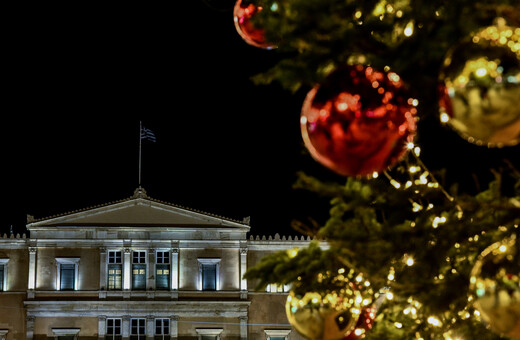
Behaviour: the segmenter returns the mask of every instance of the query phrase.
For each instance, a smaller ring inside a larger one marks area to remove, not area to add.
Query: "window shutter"
[[[169,285],[170,277],[169,272],[170,274],[170,266],[166,264],[162,264],[160,265],[156,265],[156,289],[161,290],[165,290],[169,289]]]
[[[75,265],[73,264],[61,264],[60,267],[61,267],[60,278],[60,290],[74,290],[75,269]]]
[[[132,270],[132,289],[134,289],[141,290],[146,289],[146,265],[144,264],[134,264]]]
[[[202,289],[205,290],[216,290],[216,264],[203,264],[202,267]]]

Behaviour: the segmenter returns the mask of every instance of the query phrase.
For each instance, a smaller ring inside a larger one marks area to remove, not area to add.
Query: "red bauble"
[[[271,49],[276,48],[276,46],[266,41],[264,31],[264,29],[255,26],[251,20],[258,13],[263,9],[261,6],[250,0],[239,0],[235,3],[234,10],[234,23],[237,31],[244,41],[253,46],[265,49]]]
[[[417,112],[416,101],[410,98],[405,91],[403,82],[395,72],[380,72],[363,65],[341,67],[328,76],[324,83],[313,88],[308,94],[303,104],[301,118],[301,130],[305,145],[313,157],[323,165],[341,175],[348,176],[363,176],[386,170],[400,160],[407,151],[407,144],[413,141],[416,131],[415,116]]]
[[[362,312],[353,331],[347,336],[341,340],[357,340],[363,338],[366,334],[366,332],[372,328],[373,324],[376,314],[376,307],[370,307],[362,310]]]

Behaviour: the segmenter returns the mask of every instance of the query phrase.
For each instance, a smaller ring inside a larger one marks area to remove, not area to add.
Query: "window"
[[[57,266],[57,289],[65,291],[70,290],[77,290],[78,274],[78,270],[79,258],[56,258]]]
[[[289,333],[292,331],[290,330],[264,330],[264,331],[266,335],[266,340],[287,340],[289,337]]]
[[[208,291],[215,290],[219,290],[219,269],[220,259],[198,259],[199,263],[199,289]]]
[[[77,328],[52,328],[53,336],[54,334],[54,339],[59,340],[74,340],[78,339],[78,335],[81,329]]]
[[[118,340],[122,339],[121,330],[121,319],[107,319],[106,322],[106,339],[114,340]]]
[[[0,329],[0,340],[6,340],[8,331],[7,329]]]
[[[216,329],[205,329],[197,328],[196,331],[198,335],[198,340],[220,340],[223,329],[222,328]]]
[[[122,290],[122,255],[121,251],[108,251],[108,290]]]
[[[157,251],[156,256],[156,290],[168,290],[170,287],[170,260],[168,251]]]
[[[146,339],[146,329],[145,325],[146,323],[146,319],[142,318],[144,319],[131,319],[130,339],[133,340],[142,340]]]
[[[6,291],[7,289],[7,264],[9,260],[10,259],[0,259],[0,291]]]
[[[155,340],[169,340],[170,338],[170,320],[168,319],[155,319]]]
[[[266,288],[266,292],[277,293],[284,293],[289,292],[290,288],[290,285],[273,284],[269,284]]]
[[[132,258],[132,289],[137,290],[146,290],[146,251],[134,251]]]

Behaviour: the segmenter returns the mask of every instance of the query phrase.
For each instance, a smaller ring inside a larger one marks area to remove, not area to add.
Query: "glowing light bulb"
[[[404,35],[407,37],[409,37],[413,35],[414,31],[414,25],[413,21],[410,21],[406,26],[404,31]]]

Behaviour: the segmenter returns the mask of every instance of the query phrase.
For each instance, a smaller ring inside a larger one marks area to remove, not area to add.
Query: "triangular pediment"
[[[28,229],[46,226],[94,226],[129,227],[133,226],[148,227],[158,226],[163,227],[223,227],[240,228],[250,229],[247,224],[237,221],[159,201],[150,198],[141,192],[138,192],[131,198],[117,202],[51,217],[37,220],[29,221],[28,225]]]

